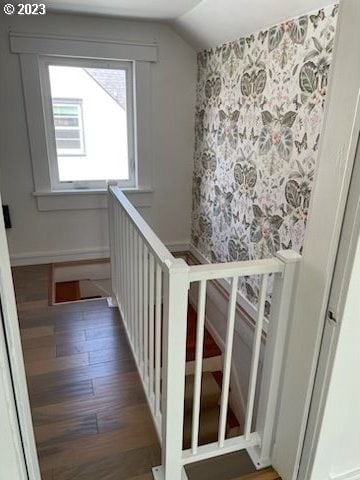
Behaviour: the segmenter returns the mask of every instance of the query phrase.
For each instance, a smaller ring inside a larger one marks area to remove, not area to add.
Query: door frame
[[[280,390],[279,413],[273,456],[273,465],[284,480],[309,480],[299,475],[299,469],[315,380],[326,316],[330,291],[354,161],[354,148],[353,134],[360,81],[360,58],[356,49],[351,46],[358,44],[360,17],[360,2],[356,0],[340,0],[340,8],[330,78],[315,181],[311,199],[310,212],[291,321],[287,343],[287,351],[284,360],[283,382]]]
[[[299,472],[299,479],[310,479],[317,451],[316,447],[318,443],[332,375],[338,343],[342,325],[342,321],[348,288],[352,272],[354,259],[360,234],[360,89],[359,92],[350,151],[349,155],[353,155],[354,163],[352,175],[341,234],[328,305],[328,313],[325,324],[311,405]],[[332,312],[332,318],[329,318],[329,312]]]
[[[36,448],[26,379],[17,310],[6,234],[3,216],[0,214],[0,295],[2,315],[3,335],[0,341],[4,343],[0,345],[0,365],[4,364],[3,375],[4,387],[8,395],[12,394],[13,402],[9,401],[9,418],[15,416],[17,420],[17,428],[11,429],[11,436],[8,440],[14,444],[19,452],[24,452],[17,455],[17,465],[22,477],[13,477],[22,480],[41,480],[40,470]],[[2,203],[0,194],[0,209]],[[6,351],[6,360],[4,356]]]
[[[10,373],[10,369],[5,338],[0,304],[0,402],[0,423],[1,427],[0,446],[0,478],[12,478],[20,480],[28,480],[26,464],[19,427],[15,400]]]

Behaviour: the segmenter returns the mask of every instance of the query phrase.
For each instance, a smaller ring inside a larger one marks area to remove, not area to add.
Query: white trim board
[[[41,478],[35,442],[23,357],[15,295],[10,265],[8,248],[4,223],[2,216],[0,216],[0,299],[1,303],[0,350],[0,392],[1,399],[0,404],[0,417],[4,412],[4,400],[6,404],[5,411],[5,418],[0,418],[1,426],[1,437],[6,446],[1,451],[1,455],[10,455],[12,450],[17,459],[13,458],[17,472],[9,470],[5,465],[9,465],[10,458],[1,458],[0,477],[21,480],[37,480]],[[0,209],[2,204],[0,194]],[[8,471],[4,472],[5,467]]]
[[[353,470],[349,472],[337,475],[330,475],[329,480],[360,480],[360,467],[359,469]]]
[[[156,62],[158,57],[157,45],[153,43],[141,43],[118,40],[113,41],[102,39],[78,37],[66,37],[55,35],[46,35],[10,32],[10,48],[12,53],[16,53],[59,56],[66,56],[88,58],[117,59],[140,61]]]
[[[108,258],[110,254],[109,252],[109,248],[102,248],[97,248],[80,249],[57,251],[51,251],[29,252],[13,254],[10,255],[11,261],[11,266],[23,266],[65,262],[84,260],[88,260],[104,258]],[[185,241],[183,242],[168,242],[166,245],[170,252],[178,252],[187,251],[189,248],[189,243]]]
[[[64,210],[107,209],[108,190],[104,190],[80,189],[76,190],[40,191],[32,192],[37,201],[38,211],[44,211]],[[149,187],[139,187],[141,188],[122,190],[136,208],[142,208],[151,207],[153,202],[153,190]]]
[[[11,266],[17,266],[38,265],[43,264],[65,262],[83,260],[89,260],[109,257],[109,248],[96,248],[90,249],[54,251],[33,252],[14,254],[10,254],[11,262]]]

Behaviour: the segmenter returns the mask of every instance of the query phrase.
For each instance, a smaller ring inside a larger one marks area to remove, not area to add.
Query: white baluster
[[[138,303],[138,294],[139,296],[138,287],[139,260],[138,253],[138,245],[139,235],[137,230],[135,226],[134,231],[134,293],[133,298],[134,320],[134,345],[135,355],[138,362],[139,356],[139,324]]]
[[[125,228],[125,212],[121,207],[118,211],[120,218],[119,228],[117,231],[117,239],[116,244],[119,245],[120,251],[119,260],[117,264],[117,274],[120,278],[120,282],[121,302],[120,308],[122,313],[124,312],[125,290],[125,234],[124,236]]]
[[[156,305],[155,336],[156,340],[155,341],[155,411],[156,415],[160,415],[160,400],[161,374],[161,358],[162,344],[161,340],[162,322],[162,272],[161,268],[158,263],[156,266]]]
[[[228,309],[227,324],[227,328],[224,359],[223,374],[220,409],[219,429],[218,440],[219,447],[222,448],[224,445],[226,431],[226,427],[228,404],[231,368],[233,344],[234,329],[236,306],[238,282],[238,277],[233,277],[230,299]]]
[[[148,368],[148,354],[149,350],[148,348],[149,344],[148,331],[148,307],[149,303],[148,299],[149,285],[149,262],[148,249],[145,244],[144,247],[143,255],[144,261],[144,292],[143,290],[144,297],[144,301],[143,308],[144,306],[143,321],[144,345],[144,378],[145,384],[147,384],[149,371]]]
[[[143,371],[144,361],[144,336],[143,332],[144,314],[144,299],[143,295],[144,287],[144,282],[143,278],[144,272],[144,254],[143,256],[144,248],[144,243],[141,237],[139,237],[138,251],[139,265],[138,284],[139,300],[138,304],[138,308],[139,340],[139,366],[142,372]]]
[[[149,386],[148,391],[150,402],[153,397],[154,393],[154,258],[152,253],[150,253],[149,270]]]
[[[246,411],[244,433],[245,438],[247,441],[250,437],[252,424],[257,378],[259,364],[261,341],[263,328],[263,324],[268,281],[268,274],[262,276],[261,283],[260,293],[258,301],[257,316],[254,337],[250,372],[248,392],[248,397]]]
[[[130,331],[131,341],[134,349],[135,344],[134,340],[134,276],[135,278],[134,271],[134,226],[131,221],[129,231],[129,258],[130,280],[130,286],[129,307],[130,313],[129,317],[130,321]]]
[[[201,280],[198,297],[197,320],[196,345],[195,365],[194,384],[193,402],[192,425],[192,450],[193,454],[196,454],[198,446],[200,414],[201,392],[202,370],[202,365],[204,341],[205,319],[206,289],[207,284],[206,280]]]
[[[125,213],[124,224],[124,230],[123,234],[124,240],[124,260],[123,264],[124,278],[125,293],[123,299],[123,313],[124,317],[123,319],[127,329],[129,328],[128,321],[128,309],[129,287],[128,264],[128,257],[127,253],[128,249],[128,229],[129,221],[127,216]]]

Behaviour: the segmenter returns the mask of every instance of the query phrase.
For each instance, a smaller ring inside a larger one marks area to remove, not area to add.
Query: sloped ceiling
[[[48,0],[46,4],[49,10],[55,11],[115,16],[123,18],[137,18],[143,20],[158,20],[170,23],[196,50],[211,47],[270,26],[292,17],[335,3],[337,0],[74,0]]]
[[[187,39],[197,50],[214,46],[268,27],[287,19],[288,19],[337,2],[329,0],[202,0],[192,9],[176,19],[174,23],[177,31]]]

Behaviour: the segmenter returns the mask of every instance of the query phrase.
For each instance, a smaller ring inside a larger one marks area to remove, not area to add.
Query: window
[[[57,157],[66,156],[85,155],[82,110],[82,100],[78,99],[71,99],[63,98],[61,99],[53,98],[52,103]]]
[[[44,35],[10,32],[10,52],[19,55],[23,81],[23,87],[34,183],[34,192],[39,210],[56,210],[105,208],[107,182],[116,183],[129,190],[130,194],[138,198],[140,203],[148,204],[152,191],[152,152],[151,129],[151,74],[152,64],[157,61],[157,44],[109,39]],[[85,90],[90,88],[98,93],[91,99]],[[94,102],[95,97],[103,97],[101,102]],[[115,114],[119,118],[111,120]]]
[[[57,190],[81,187],[98,188],[105,187],[108,180],[124,186],[135,186],[133,101],[132,86],[132,62],[103,62],[99,60],[65,59],[55,59],[44,57],[40,59],[43,95],[45,106],[45,121],[52,187]]]

